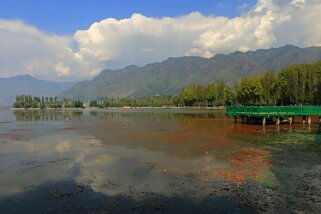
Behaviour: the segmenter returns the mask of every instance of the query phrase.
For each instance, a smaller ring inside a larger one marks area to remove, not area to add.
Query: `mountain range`
[[[171,57],[161,62],[152,63],[141,67],[133,65],[128,66],[122,69],[112,70],[108,69],[104,70],[92,80],[88,80],[77,83],[73,82],[59,82],[40,80],[28,75],[20,75],[8,78],[0,78],[0,107],[6,107],[11,106],[14,101],[17,94],[30,94],[33,96],[57,96],[61,99],[65,97],[72,99],[80,99],[86,102],[105,96],[112,97],[140,97],[145,96],[178,94],[182,88],[196,84],[206,84],[224,81],[230,85],[232,85],[242,77],[260,74],[268,70],[273,70],[278,71],[282,68],[292,64],[309,63],[313,63],[321,59],[321,47],[316,47],[300,48],[292,45],[288,45],[283,47],[245,52],[236,52],[229,54],[220,54],[216,55],[211,58],[205,58],[192,56],[184,57]]]
[[[0,78],[0,107],[8,107],[12,106],[12,105],[15,100],[16,95],[21,94],[29,94],[33,96],[55,96],[63,91],[68,89],[76,83],[74,82],[59,82],[40,80],[33,77],[29,75],[19,75],[14,77],[4,78]]]
[[[76,84],[68,90],[58,94],[60,98],[66,97],[71,99],[75,99],[79,98],[84,101],[90,101],[104,96],[113,97],[136,97],[167,94],[178,94],[182,88],[195,84],[207,84],[220,81],[224,81],[231,85],[238,81],[242,77],[260,74],[268,70],[278,71],[282,68],[291,64],[312,63],[321,60],[321,47],[300,48],[292,45],[288,45],[283,47],[245,52],[235,52],[227,55],[223,54],[216,55],[211,58],[193,57],[194,56],[169,58],[161,62],[152,63],[141,67],[133,65],[128,66],[122,69],[114,70],[104,70],[92,80],[83,81]]]

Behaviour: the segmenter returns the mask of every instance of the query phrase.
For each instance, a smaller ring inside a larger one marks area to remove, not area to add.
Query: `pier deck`
[[[264,126],[267,120],[271,120],[275,119],[276,125],[280,124],[284,118],[290,118],[286,121],[290,121],[290,125],[292,122],[294,117],[303,117],[303,124],[307,119],[308,124],[311,124],[311,117],[319,117],[319,123],[321,123],[321,106],[229,106],[226,113],[227,115],[235,117],[235,121],[239,115],[243,119],[243,123],[245,118],[248,120],[252,118],[263,118],[263,124]]]

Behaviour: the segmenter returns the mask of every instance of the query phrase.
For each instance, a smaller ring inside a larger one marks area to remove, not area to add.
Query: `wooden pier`
[[[251,119],[256,121],[260,120],[263,123],[261,124],[266,126],[267,122],[272,122],[279,126],[281,122],[287,122],[292,125],[295,117],[302,117],[302,122],[310,125],[312,122],[312,117],[318,117],[319,124],[321,124],[321,106],[228,106],[226,114],[234,117],[236,123],[239,116],[244,124],[246,122],[248,123]]]

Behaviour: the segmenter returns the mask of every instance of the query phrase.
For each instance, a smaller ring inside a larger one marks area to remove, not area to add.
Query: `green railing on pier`
[[[258,117],[264,117],[268,118],[273,117],[281,117],[302,116],[321,116],[321,106],[228,106],[226,114],[230,116],[237,116]]]

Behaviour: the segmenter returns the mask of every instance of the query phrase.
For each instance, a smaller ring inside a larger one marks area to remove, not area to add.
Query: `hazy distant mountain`
[[[245,53],[237,52],[227,55],[219,54],[209,59],[200,57],[185,57],[169,58],[162,62],[149,64],[142,67],[138,67],[133,65],[117,70],[103,70],[97,77],[90,81],[84,81],[74,85],[71,89],[64,92],[59,95],[60,97],[79,98],[85,101],[92,100],[103,96],[126,97],[135,97],[160,94],[176,94],[184,87],[194,84],[206,84],[223,80],[230,84],[232,84],[242,77],[261,73],[267,70],[278,70],[283,67],[293,64],[302,63],[312,63],[321,59],[321,47],[300,48],[288,45],[283,47],[264,50],[251,51]]]
[[[14,101],[17,94],[29,94],[33,96],[55,96],[63,91],[68,89],[76,83],[72,82],[57,82],[40,80],[33,77],[29,75],[18,75],[18,76],[7,78],[0,78],[0,107],[7,107],[11,106]]]

